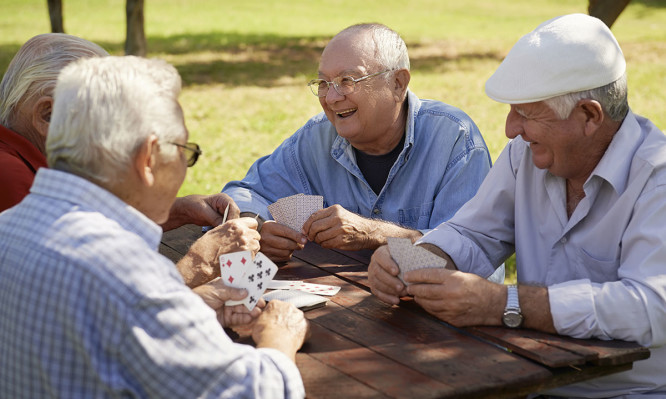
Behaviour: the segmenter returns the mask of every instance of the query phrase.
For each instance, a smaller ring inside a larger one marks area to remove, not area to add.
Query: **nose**
[[[326,103],[330,104],[334,104],[334,103],[342,100],[345,96],[340,95],[335,88],[334,85],[331,85],[325,98]]]
[[[523,132],[522,121],[522,117],[512,108],[511,108],[506,118],[505,127],[505,134],[509,139],[513,139],[522,134]]]

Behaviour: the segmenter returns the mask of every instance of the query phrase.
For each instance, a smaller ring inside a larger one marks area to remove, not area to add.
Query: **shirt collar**
[[[103,188],[83,178],[70,173],[52,169],[40,168],[37,173],[33,185],[30,190],[32,194],[42,195],[74,204],[83,211],[90,211],[99,213],[110,219],[115,221],[124,229],[138,235],[152,248],[157,249],[161,240],[162,228],[142,213]]]
[[[17,133],[1,125],[0,126],[0,143],[3,143],[8,146],[14,151],[26,162],[32,167],[35,171],[41,167],[47,167],[46,157],[29,140]]]
[[[597,176],[609,182],[613,187],[617,193],[622,193],[628,184],[629,172],[635,153],[643,140],[641,136],[643,134],[634,114],[630,110],[621,125],[619,130],[615,134],[604,155],[593,171],[588,182],[593,176]]]

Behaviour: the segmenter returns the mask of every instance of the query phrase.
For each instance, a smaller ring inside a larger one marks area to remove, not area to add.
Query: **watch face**
[[[523,318],[521,314],[517,312],[513,311],[506,311],[503,316],[503,320],[504,324],[508,327],[514,328],[518,327],[522,324],[522,320]]]

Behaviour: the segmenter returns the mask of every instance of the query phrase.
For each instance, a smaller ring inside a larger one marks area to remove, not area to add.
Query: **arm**
[[[206,196],[202,195],[193,195],[176,198],[170,210],[169,219],[162,225],[163,231],[174,229],[186,224],[195,224],[201,226],[216,226],[222,223],[225,210],[229,205],[227,220],[235,219],[239,217],[240,211],[238,207],[228,195],[221,193]]]
[[[369,219],[348,211],[339,205],[334,205],[314,213],[304,224],[303,232],[309,240],[317,243],[326,248],[334,248],[346,250],[374,249],[386,244],[386,237],[402,237],[409,238],[414,241],[422,236],[421,232],[400,226],[393,223],[375,219]]]

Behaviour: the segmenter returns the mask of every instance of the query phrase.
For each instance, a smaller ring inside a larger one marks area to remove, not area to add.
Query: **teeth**
[[[354,109],[349,109],[341,111],[336,112],[337,115],[340,115],[348,113],[355,111],[356,111],[356,108],[352,108]]]

